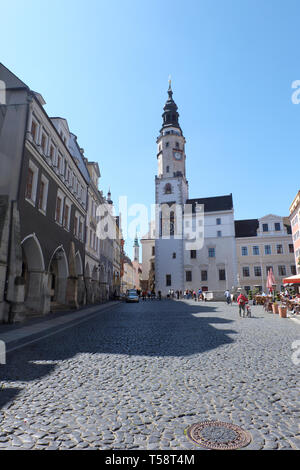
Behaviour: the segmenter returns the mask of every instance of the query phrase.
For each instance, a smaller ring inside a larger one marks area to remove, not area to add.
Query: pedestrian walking
[[[238,297],[237,300],[237,302],[239,306],[239,316],[242,317],[242,316],[245,317],[245,307],[248,300],[247,296],[241,293]]]
[[[226,290],[224,294],[226,298],[226,301],[228,305],[231,304],[231,295],[229,291],[230,290]]]

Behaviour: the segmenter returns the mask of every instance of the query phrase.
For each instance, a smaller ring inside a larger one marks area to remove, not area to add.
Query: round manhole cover
[[[205,421],[191,425],[187,430],[187,436],[195,443],[207,448],[215,450],[231,450],[244,447],[251,442],[251,436],[248,432],[233,424],[217,421]]]

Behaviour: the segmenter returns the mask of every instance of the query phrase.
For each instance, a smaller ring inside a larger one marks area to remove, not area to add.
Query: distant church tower
[[[169,80],[168,98],[163,109],[163,122],[157,142],[158,173],[155,180],[156,221],[155,260],[155,292],[161,291],[164,296],[171,290],[184,290],[184,245],[182,233],[183,229],[182,222],[182,213],[183,207],[188,197],[188,183],[186,179],[185,156],[185,139],[178,121],[179,115],[177,106],[173,99],[173,91]],[[174,209],[177,204],[177,211]]]
[[[134,247],[134,261],[137,261],[139,264],[139,250],[140,248],[137,236],[137,234],[134,241],[133,249]]]

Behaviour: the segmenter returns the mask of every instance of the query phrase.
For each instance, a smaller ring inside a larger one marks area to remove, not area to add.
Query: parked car
[[[127,302],[139,302],[139,297],[137,291],[134,289],[132,289],[127,292],[126,301]]]

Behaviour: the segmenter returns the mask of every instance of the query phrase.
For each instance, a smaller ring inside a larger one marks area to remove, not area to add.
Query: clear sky
[[[173,97],[179,108],[181,127],[186,138],[187,172],[191,198],[233,194],[236,219],[257,218],[267,214],[288,215],[290,205],[299,188],[300,106],[292,103],[292,82],[300,79],[299,40],[300,2],[291,0],[34,0],[13,0],[1,3],[1,31],[0,60],[32,89],[41,93],[47,102],[46,109],[49,115],[65,117],[89,160],[99,162],[101,174],[100,187],[106,194],[110,186],[114,202],[125,194],[129,204],[154,204],[154,178],[157,170],[156,141],[162,121],[162,108],[167,98],[168,76],[172,76]],[[126,241],[127,254],[132,255],[132,239]]]

